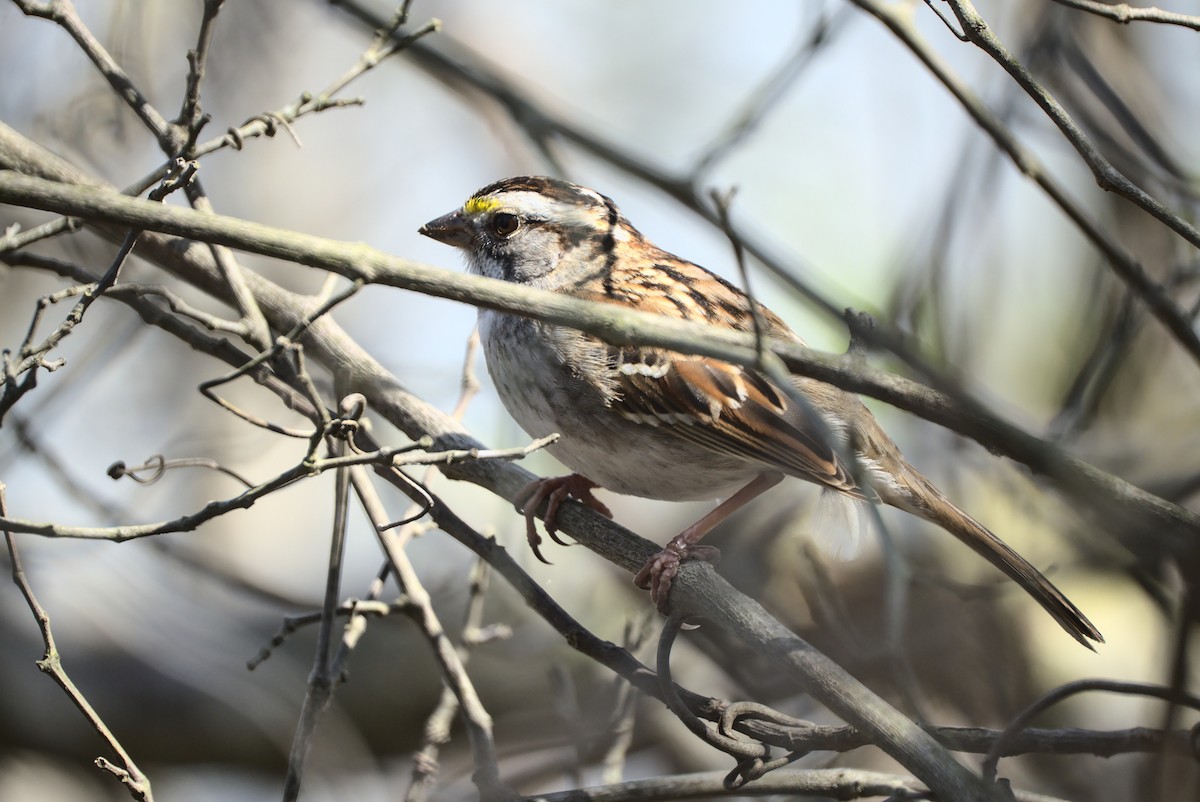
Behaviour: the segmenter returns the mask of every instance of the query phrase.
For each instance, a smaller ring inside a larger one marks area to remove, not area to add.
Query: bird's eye
[[[505,237],[509,236],[515,232],[519,226],[519,218],[514,214],[503,212],[498,212],[491,217],[490,226],[494,234],[501,237]]]

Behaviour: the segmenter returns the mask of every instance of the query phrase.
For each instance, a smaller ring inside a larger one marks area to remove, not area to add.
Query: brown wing
[[[809,410],[803,410],[782,391],[759,374],[735,365],[703,357],[687,356],[661,350],[617,348],[618,394],[611,407],[628,420],[651,426],[668,427],[679,436],[720,453],[754,461],[811,481],[861,496],[854,481],[825,437],[824,428],[815,424]]]
[[[827,439],[828,426],[812,417],[817,413],[792,401],[782,390],[760,374],[731,363],[654,348],[612,346],[609,350],[609,377],[616,381],[612,408],[627,419],[650,426],[669,427],[679,436],[717,452],[752,460],[795,476],[859,496],[863,495]],[[700,267],[663,253],[663,260],[625,270],[638,275],[614,275],[606,293],[595,293],[591,298],[633,306],[641,310],[670,317],[704,321],[717,326],[745,331],[753,329],[749,299],[738,289]],[[770,309],[758,305],[756,309],[770,337],[797,337]],[[626,289],[623,297],[612,297],[616,288]]]

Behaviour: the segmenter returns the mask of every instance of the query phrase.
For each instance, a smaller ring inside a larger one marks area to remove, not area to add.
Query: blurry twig
[[[283,645],[291,635],[305,627],[320,623],[324,611],[318,611],[284,616],[280,627],[258,654],[247,661],[247,670],[255,670],[270,657],[273,651]],[[351,599],[340,604],[334,614],[340,617],[362,616],[373,618],[390,616],[402,611],[407,602],[403,600],[391,603],[380,602],[374,599]]]
[[[452,722],[459,710],[458,697],[449,685],[444,685],[436,707],[426,720],[422,735],[422,747],[414,754],[410,785],[405,796],[406,802],[424,802],[429,796],[438,773],[438,758],[442,746],[449,742]],[[465,667],[472,647],[492,640],[511,637],[511,629],[502,625],[487,627],[483,626],[483,611],[490,571],[487,563],[478,558],[470,571],[469,597],[462,635],[462,641],[458,649],[459,658]]]
[[[1094,221],[1047,172],[1041,163],[986,106],[982,101],[925,42],[908,12],[893,4],[869,0],[851,0],[885,25],[930,71],[954,96],[967,112],[1022,173],[1035,182],[1106,258],[1117,277],[1124,281],[1195,361],[1200,362],[1200,338],[1188,318],[1164,289],[1148,275],[1144,267],[1105,229]],[[957,0],[947,0],[969,39],[999,62],[1042,107],[1093,170],[1102,187],[1118,191],[1141,205],[1191,242],[1200,245],[1200,232],[1134,186],[1108,164],[1050,95],[1029,76],[988,29],[980,17]]]
[[[71,0],[53,0],[47,3],[37,3],[30,0],[13,0],[26,15],[48,19],[65,30],[105,79],[116,96],[124,101],[158,140],[161,147],[170,159],[179,154],[186,135],[181,126],[168,122],[139,90],[133,81],[82,22]]]
[[[574,756],[562,770],[568,777],[570,784],[581,788],[584,783],[584,770],[587,764],[589,728],[586,724],[584,713],[579,703],[578,689],[572,676],[565,666],[556,662],[549,670],[549,685],[550,707],[566,735],[564,747],[569,745],[574,750]]]
[[[1093,423],[1107,394],[1116,387],[1119,373],[1129,358],[1136,335],[1142,330],[1145,317],[1140,307],[1136,307],[1131,293],[1126,292],[1100,328],[1094,343],[1071,378],[1058,410],[1046,427],[1048,440],[1058,443],[1067,443]]]
[[[468,337],[460,381],[460,395],[450,416],[456,420],[461,421],[468,407],[481,387],[475,371],[475,359],[480,346],[480,336],[477,326]]]
[[[1185,584],[1180,594],[1177,607],[1170,611],[1169,620],[1174,630],[1171,635],[1168,687],[1173,694],[1162,713],[1160,728],[1168,731],[1175,728],[1180,711],[1180,700],[1187,690],[1192,674],[1191,648],[1193,635],[1195,631],[1195,592],[1192,586]],[[1147,799],[1166,799],[1162,792],[1164,779],[1171,775],[1165,766],[1167,755],[1162,752],[1142,766],[1141,773]],[[1200,763],[1200,722],[1192,726],[1193,741],[1195,749],[1194,758]]]
[[[1197,194],[1194,180],[1185,166],[1169,152],[1152,129],[1144,113],[1136,112],[1104,75],[1098,60],[1098,54],[1081,45],[1079,36],[1052,26],[1041,26],[1043,31],[1035,41],[1039,44],[1048,39],[1052,43],[1049,57],[1061,60],[1079,77],[1081,84],[1101,105],[1147,159],[1160,181],[1166,181],[1175,193],[1196,200]],[[1114,151],[1128,161],[1137,163],[1138,155],[1096,121],[1094,114],[1086,102],[1079,102],[1073,84],[1063,88],[1063,93],[1086,127],[1093,132],[1107,151]],[[1035,52],[1043,48],[1035,46]]]
[[[639,698],[630,684],[618,675],[614,679],[613,690],[615,697],[613,704],[615,713],[610,722],[610,741],[604,753],[602,778],[605,783],[617,783],[622,779],[624,766],[628,751],[633,741],[636,714]],[[645,615],[626,622],[622,646],[632,654],[637,652],[647,640],[651,612],[647,611]]]
[[[695,161],[689,180],[695,185],[718,162],[749,137],[786,95],[789,90],[824,47],[832,43],[849,18],[848,8],[842,8],[829,17],[822,16],[804,37],[793,53],[746,98],[741,109],[729,124],[728,128],[715,138]]]

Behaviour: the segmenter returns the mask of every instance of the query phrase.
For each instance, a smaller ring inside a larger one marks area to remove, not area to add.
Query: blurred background
[[[370,245],[421,262],[459,269],[457,254],[415,232],[486,184],[507,175],[556,173],[603,192],[656,244],[742,283],[726,236],[634,166],[735,194],[731,213],[740,232],[808,290],[751,261],[752,290],[818,349],[844,351],[848,335],[834,309],[863,309],[914,335],[928,358],[1004,417],[1105,469],[1176,502],[1194,506],[1200,468],[1200,371],[1055,205],[1001,156],[942,85],[881,23],[847,3],[529,0],[520,4],[415,1],[409,28],[439,17],[442,29],[348,87],[364,104],[306,116],[286,131],[205,157],[200,173],[218,213]],[[872,406],[915,466],[1052,577],[1108,638],[1095,655],[1080,649],[1040,610],[951,537],[899,514],[885,516],[887,534],[844,563],[804,536],[815,490],[789,480],[713,535],[724,575],[906,712],[933,723],[999,727],[1049,687],[1095,676],[1195,688],[1195,648],[1185,614],[1196,573],[1171,561],[1148,533],[1107,531],[1081,501],[1064,498],[1023,468],[932,425],[875,402]],[[277,799],[312,656],[312,628],[295,633],[252,673],[244,664],[268,644],[284,616],[320,609],[334,493],[330,475],[305,482],[194,531],[119,545],[18,536],[29,580],[51,618],[67,670],[153,782],[158,799]],[[305,445],[246,425],[199,396],[195,385],[227,371],[112,304],[100,302],[54,354],[67,361],[9,413],[0,432],[0,472],[11,517],[95,527],[171,519],[240,490],[215,471],[175,471],[148,488],[105,476],[114,460],[208,456],[260,482],[297,461]],[[1120,170],[1186,219],[1196,215],[1200,56],[1195,31],[1156,24],[1122,26],[1042,0],[979,3],[986,19]],[[613,677],[570,650],[499,581],[487,593],[484,622],[511,625],[514,637],[473,648],[470,671],[495,722],[505,778],[526,794],[600,782],[616,692]],[[303,799],[394,799],[402,795],[441,683],[422,636],[401,616],[373,622],[319,728]],[[155,142],[60,28],[0,3],[0,120],[96,176],[126,187],[163,161]],[[228,2],[218,18],[202,100],[212,120],[201,140],[326,86],[358,61],[374,31],[335,3]],[[128,798],[123,788],[89,764],[105,747],[35,663],[43,647],[16,586],[0,583],[0,800]],[[1198,299],[1196,250],[1128,202],[1099,190],[1076,152],[996,64],[957,38],[923,3],[904,4],[926,46],[982,98],[1085,211],[1190,309]],[[469,306],[373,286],[335,310],[334,318],[414,394],[449,411],[457,402],[474,312]],[[621,642],[631,622],[654,636],[659,620],[626,576],[583,549],[555,549],[547,567],[525,553],[523,523],[508,503],[471,486],[434,479],[435,488],[480,531],[495,535],[568,610],[600,637]],[[85,23],[168,119],[178,112],[201,3],[81,3]],[[1071,798],[1164,799],[1200,781],[1187,761],[1142,756],[1014,758],[1000,768],[1018,786]],[[787,682],[700,631],[675,654],[676,680],[705,695],[755,700],[826,723],[838,723]],[[625,777],[728,767],[728,758],[700,745],[656,702],[640,702]],[[408,548],[447,628],[462,628],[472,555],[434,530]],[[1054,709],[1040,724],[1105,729],[1191,725],[1196,718],[1139,698],[1086,695]],[[494,98],[449,73],[447,60],[507,83],[549,115],[611,149],[611,159],[553,134],[536,142]],[[38,298],[68,285],[52,275],[0,266],[0,344],[19,347]],[[618,521],[661,543],[706,509],[605,495]],[[478,357],[468,366],[484,384],[464,417],[476,437],[499,448],[527,441],[501,408]],[[362,518],[352,525],[342,593],[364,596],[382,558]],[[443,754],[437,799],[472,797],[470,755],[460,732]],[[83,233],[38,248],[102,272],[115,248]],[[323,274],[247,255],[242,263],[295,291],[317,292]],[[242,381],[226,395],[269,419],[287,420],[271,396]],[[805,763],[896,769],[874,749],[806,757]],[[30,227],[51,217],[4,206],[0,222]],[[169,282],[157,268],[135,261],[122,280]],[[543,475],[561,468],[538,454],[525,463]],[[1200,3],[1175,2],[1172,9],[1200,15]],[[389,495],[394,518],[408,503]],[[362,3],[386,19],[390,6]]]

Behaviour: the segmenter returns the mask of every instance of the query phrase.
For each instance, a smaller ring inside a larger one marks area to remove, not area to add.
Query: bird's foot
[[[672,580],[684,560],[695,559],[702,560],[714,565],[719,561],[720,553],[716,547],[704,545],[696,545],[694,536],[690,536],[688,530],[668,542],[662,551],[652,556],[634,578],[634,582],[638,587],[649,590],[651,598],[661,613],[667,614],[667,603]]]
[[[579,474],[571,474],[567,476],[540,478],[529,483],[514,496],[514,507],[526,517],[527,539],[534,554],[542,563],[551,564],[542,555],[539,547],[542,541],[536,530],[536,515],[543,502],[548,503],[543,522],[548,536],[555,542],[564,546],[569,544],[558,536],[556,519],[559,507],[564,500],[572,498],[611,519],[612,512],[592,494],[592,490],[600,486]]]

